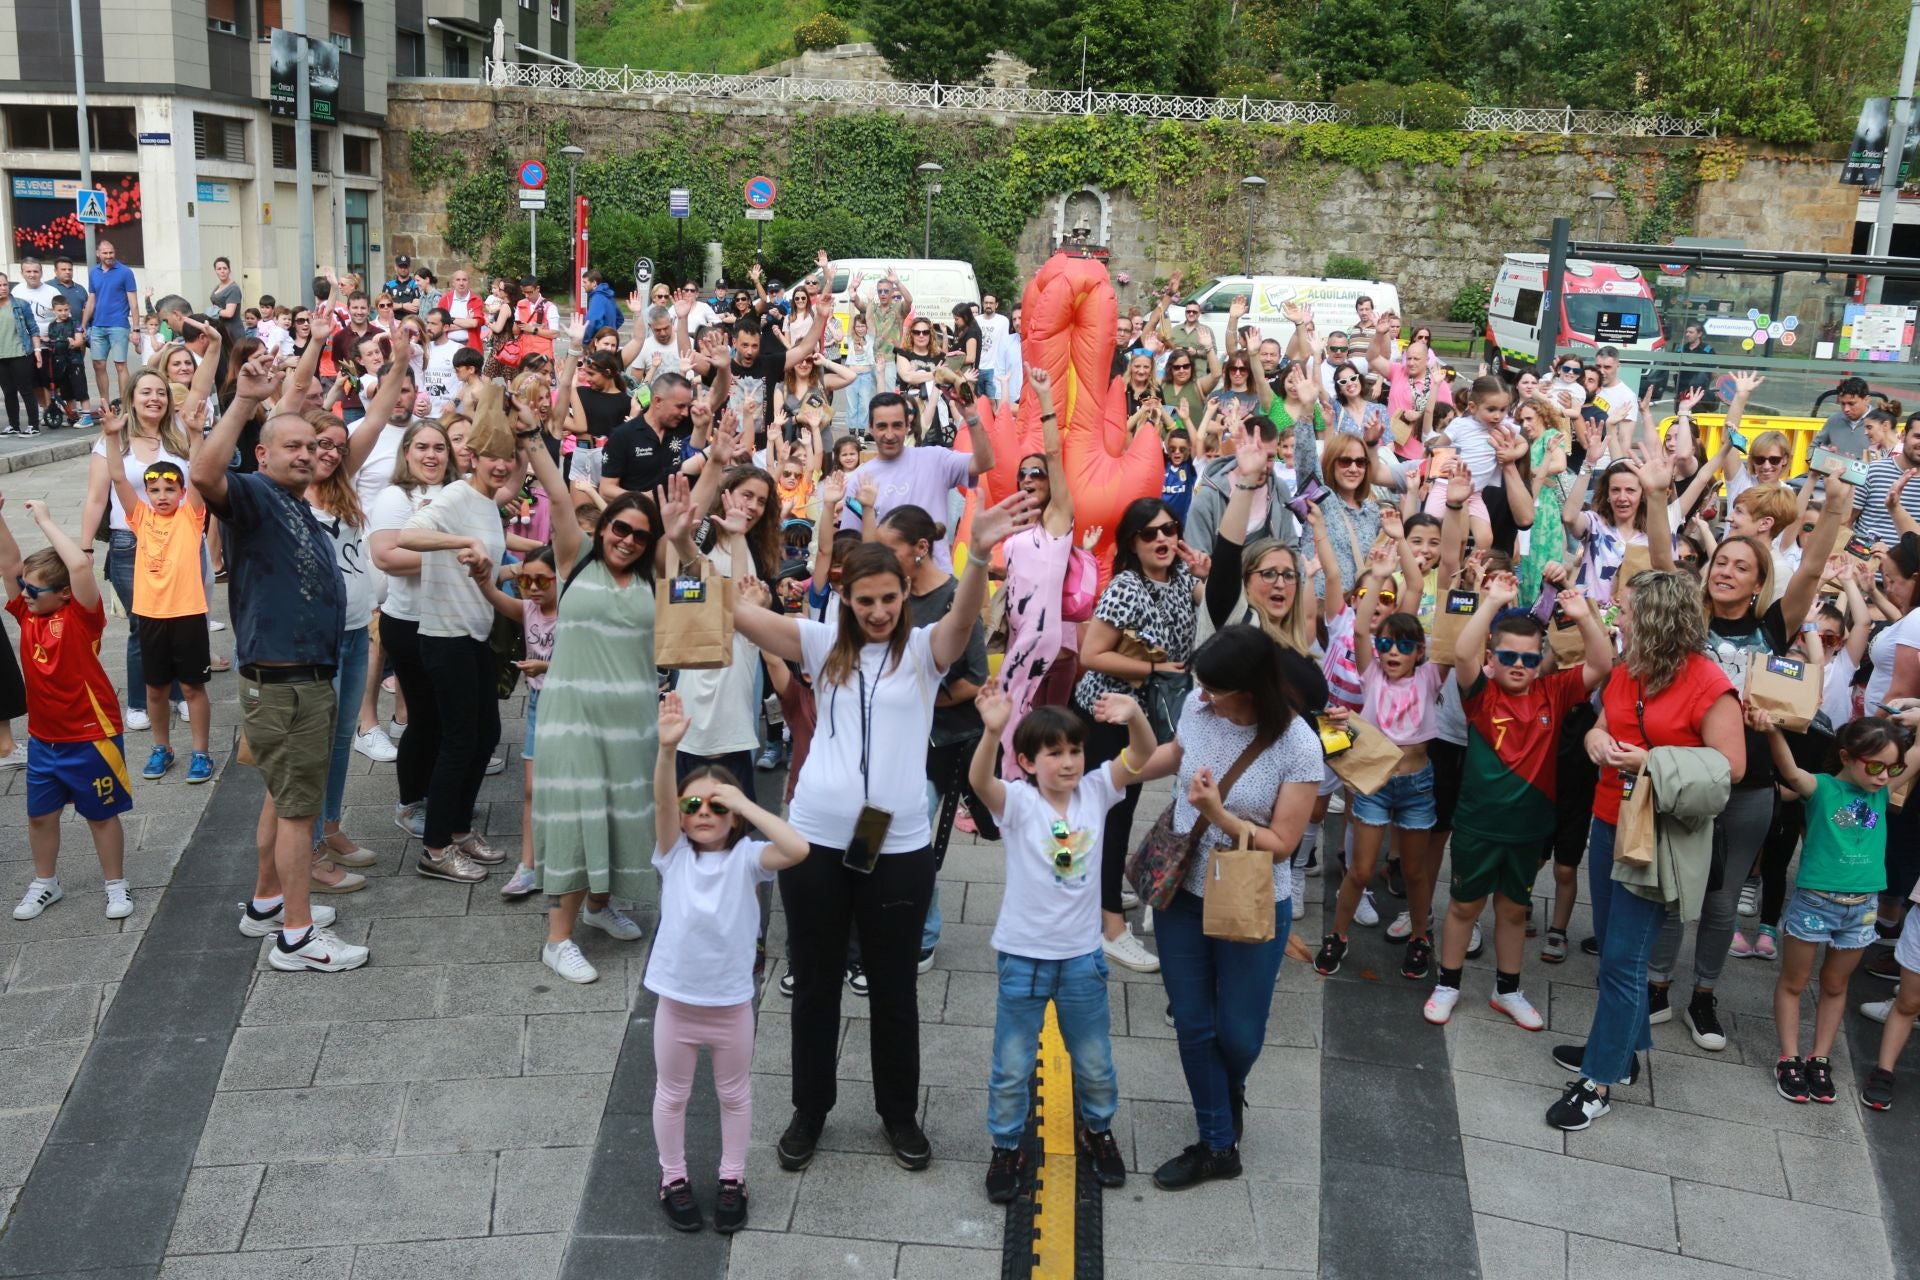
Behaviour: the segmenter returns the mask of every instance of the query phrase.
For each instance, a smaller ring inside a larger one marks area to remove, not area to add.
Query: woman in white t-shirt
[[[813,845],[812,857],[780,874],[795,981],[792,1017],[793,1117],[778,1145],[781,1167],[796,1171],[810,1163],[827,1115],[835,1104],[842,978],[851,928],[857,927],[869,986],[870,1046],[875,1103],[896,1162],[912,1170],[926,1167],[932,1153],[918,1122],[920,1082],[916,966],[935,874],[924,788],[928,739],[941,677],[964,652],[986,597],[987,570],[994,548],[1037,516],[1031,497],[1020,493],[976,515],[964,574],[949,613],[930,627],[912,626],[908,583],[893,552],[878,544],[862,544],[847,554],[841,576],[842,606],[832,622],[820,623],[771,613],[762,589],[736,609],[735,627],[775,660],[799,662],[812,681],[820,718],[790,806],[790,821]]]
[[[422,555],[399,546],[400,533],[414,513],[428,504],[441,491],[451,466],[452,446],[445,426],[422,419],[408,427],[402,437],[392,470],[392,481],[375,499],[369,511],[368,542],[374,567],[385,575],[385,593],[380,612],[380,643],[391,662],[400,694],[408,707],[409,721],[396,748],[397,798],[393,821],[416,840],[424,834],[426,784],[441,736],[430,684],[418,656],[419,608],[417,602]]]
[[[502,387],[490,383],[480,391],[480,404],[466,441],[475,461],[471,476],[448,486],[409,518],[397,538],[400,549],[422,553],[418,585],[418,659],[425,668],[441,736],[427,785],[423,846],[415,870],[421,876],[474,884],[505,857],[472,828],[473,811],[489,758],[501,735],[494,657],[488,642],[496,612],[476,579],[493,574],[507,552],[500,503],[518,491],[525,467],[505,413]]]

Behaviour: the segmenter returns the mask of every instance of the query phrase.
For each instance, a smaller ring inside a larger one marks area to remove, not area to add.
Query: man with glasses
[[[1866,419],[1873,406],[1869,385],[1863,377],[1851,376],[1842,381],[1837,388],[1837,412],[1830,415],[1811,443],[1811,449],[1825,448],[1848,457],[1859,458],[1866,456],[1871,443]]]
[[[882,393],[895,390],[897,375],[895,355],[904,345],[907,320],[912,311],[912,297],[890,267],[886,274],[875,286],[875,302],[869,304],[859,295],[857,278],[850,286],[849,292],[856,310],[866,315],[873,335],[877,386]]]

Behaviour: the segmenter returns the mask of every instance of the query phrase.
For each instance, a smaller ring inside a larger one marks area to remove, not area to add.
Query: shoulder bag
[[[1193,853],[1210,824],[1201,816],[1189,833],[1175,833],[1173,825],[1176,802],[1171,800],[1148,834],[1128,858],[1124,873],[1145,902],[1156,909],[1163,909],[1170,903],[1183,881]],[[1220,781],[1219,788],[1223,801],[1246,768],[1274,743],[1273,737],[1257,736],[1242,752]]]

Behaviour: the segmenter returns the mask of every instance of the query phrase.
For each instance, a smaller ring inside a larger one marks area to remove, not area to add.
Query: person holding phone
[[[788,818],[812,845],[811,857],[779,873],[795,979],[792,1019],[793,1117],[777,1147],[781,1167],[793,1172],[809,1166],[835,1097],[841,990],[850,930],[857,925],[870,994],[870,1049],[876,1108],[895,1161],[914,1172],[930,1164],[931,1148],[917,1121],[920,1085],[916,963],[935,874],[923,780],[934,706],[943,675],[964,653],[986,596],[987,567],[998,544],[1035,521],[1039,506],[1030,494],[1018,493],[975,516],[965,570],[948,613],[933,625],[914,628],[907,579],[893,550],[865,542],[848,553],[841,571],[841,609],[830,623],[774,614],[764,583],[743,584],[735,628],[775,660],[799,663],[812,682],[821,718],[796,787]]]

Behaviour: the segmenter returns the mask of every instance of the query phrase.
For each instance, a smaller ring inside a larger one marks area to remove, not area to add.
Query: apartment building
[[[290,0],[80,0],[80,45],[87,80],[88,140],[94,185],[107,193],[109,236],[145,286],[203,301],[214,287],[213,259],[227,256],[249,302],[265,292],[283,299],[300,297],[294,127],[289,106],[276,111],[273,41]],[[571,0],[306,0],[307,35],[322,48],[310,79],[316,105],[312,137],[315,246],[319,263],[381,280],[386,273],[381,142],[389,81],[400,76],[479,77],[496,20],[504,20],[507,48],[532,47],[544,57],[572,56]],[[82,258],[83,233],[74,215],[80,167],[71,0],[0,0],[0,232],[6,236],[0,260],[15,268],[23,256]]]

